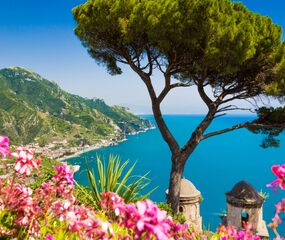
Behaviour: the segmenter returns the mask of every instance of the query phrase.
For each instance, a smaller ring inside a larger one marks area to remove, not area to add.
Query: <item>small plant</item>
[[[269,199],[269,193],[267,192],[265,192],[261,190],[260,190],[259,194],[264,198],[265,201],[268,197]]]
[[[102,199],[101,192],[114,192],[123,198],[126,203],[133,202],[140,200],[147,199],[150,195],[156,188],[151,190],[145,194],[142,194],[142,191],[150,184],[150,180],[147,177],[148,173],[142,176],[132,176],[132,173],[136,164],[135,163],[130,167],[128,168],[129,161],[125,161],[123,164],[118,157],[110,156],[109,160],[107,165],[101,161],[100,157],[97,156],[97,170],[96,174],[90,168],[87,162],[86,163],[87,170],[90,187],[86,189],[78,184],[78,190],[88,202],[93,204],[93,207],[100,208],[100,204],[99,204]],[[98,175],[98,178],[94,177]]]
[[[183,213],[180,212],[176,215],[174,215],[171,207],[171,204],[167,204],[163,202],[160,202],[158,205],[158,207],[162,210],[166,211],[168,215],[172,217],[173,219],[174,220],[182,224],[184,224],[186,221],[185,217],[184,217]]]

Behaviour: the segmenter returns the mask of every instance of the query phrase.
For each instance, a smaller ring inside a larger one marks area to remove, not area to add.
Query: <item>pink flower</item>
[[[31,205],[32,201],[31,194],[32,196],[32,189],[29,188],[24,185],[20,184],[15,184],[11,186],[9,186],[9,185],[2,189],[1,190],[1,195],[4,195],[9,197],[5,199],[4,204],[6,208],[12,211],[19,211],[19,209],[24,209]]]
[[[231,226],[226,226],[220,225],[217,230],[218,235],[219,233],[220,239],[227,240],[231,239],[240,240],[260,240],[260,237],[253,235],[252,229],[252,225],[249,223],[248,223],[244,225],[245,229],[244,231],[237,231],[235,227]]]
[[[272,166],[272,171],[277,177],[278,178],[271,183],[266,185],[268,187],[274,187],[274,191],[275,193],[278,186],[282,189],[285,190],[285,164],[283,165],[276,165]]]
[[[276,209],[276,213],[279,214],[283,212],[285,212],[285,199],[281,199],[283,200],[275,205]]]
[[[201,240],[207,240],[207,236],[206,235],[202,235]]]
[[[1,189],[0,192],[1,198],[3,199],[2,204],[3,209],[15,213],[15,224],[20,227],[25,226],[23,227],[31,226],[30,230],[36,232],[36,229],[39,229],[39,224],[36,216],[39,210],[37,203],[33,201],[32,194],[32,190],[24,185],[16,183],[16,184],[8,185]]]
[[[275,215],[272,220],[273,220],[273,224],[277,226],[277,225],[281,224],[282,221],[279,215],[277,214],[275,214]]]
[[[283,199],[283,200],[275,205],[276,209],[275,215],[272,219],[272,223],[271,223],[268,225],[272,228],[277,228],[282,222],[282,220],[279,215],[280,214],[284,212],[285,212],[285,199]]]
[[[132,204],[127,204],[124,206],[119,206],[120,210],[123,214],[124,218],[121,224],[125,226],[126,228],[134,230],[135,235],[135,239],[140,239],[140,237],[144,236],[148,239],[151,239],[154,235],[158,239],[165,240],[170,237],[170,233],[171,227],[169,224],[169,220],[165,211],[161,211],[152,201],[148,200],[142,202],[137,202],[136,205]]]
[[[15,150],[17,150],[17,153],[14,153],[13,156],[17,157],[17,159],[15,163],[15,170],[19,173],[25,175],[30,175],[33,169],[38,167],[41,161],[41,159],[40,158],[36,159],[34,159],[34,152],[25,148],[26,147],[19,147]]]
[[[46,235],[46,240],[54,240],[54,238],[49,234]]]
[[[128,237],[120,238],[118,239],[153,239],[153,238],[162,240],[167,239],[179,240],[188,239],[195,239],[201,233],[195,232],[190,232],[188,224],[182,225],[178,223],[173,221],[171,217],[167,216],[166,212],[159,209],[156,204],[149,200],[144,201],[140,201],[135,204],[132,203],[128,204],[124,203],[124,200],[115,193],[109,192],[107,193],[101,193],[102,198],[101,204],[102,208],[109,218],[115,216],[114,221],[119,222],[121,226],[125,227],[132,231],[132,236]]]
[[[58,184],[68,184],[72,189],[74,185],[74,181],[73,174],[69,169],[69,167],[65,164],[60,165],[62,166],[56,166],[54,167],[57,172],[58,173],[54,175],[52,179]]]
[[[114,212],[115,214],[115,216],[119,216],[120,212],[119,206],[124,205],[124,200],[115,193],[111,192],[109,192],[105,193],[103,192],[99,194],[101,195],[103,199],[100,202],[100,204],[102,208],[106,213],[108,216],[109,214]]]
[[[73,205],[72,203],[64,200],[55,201],[50,212],[55,216],[61,221],[66,221],[68,228],[71,232],[78,233],[82,239],[106,239],[107,234],[110,230],[109,223],[103,222],[95,217],[95,212],[92,210],[81,205],[81,206],[77,205]]]
[[[9,146],[9,138],[5,136],[0,136],[0,155],[2,155],[2,158],[5,159],[7,155],[10,156],[11,154],[11,152]]]

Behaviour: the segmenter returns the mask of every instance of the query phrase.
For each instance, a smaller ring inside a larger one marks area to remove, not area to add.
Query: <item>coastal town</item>
[[[54,159],[60,161],[65,160],[65,159],[78,156],[83,153],[86,152],[98,149],[103,147],[114,146],[119,143],[127,140],[126,135],[134,135],[145,132],[156,127],[153,126],[148,128],[142,128],[141,130],[131,133],[122,135],[116,135],[106,139],[101,139],[97,142],[91,145],[82,143],[77,146],[71,146],[67,140],[57,141],[53,141],[41,147],[39,143],[31,143],[26,145],[25,147],[32,150],[39,155],[50,159]]]
[[[113,139],[108,139],[110,140],[104,139],[106,140],[101,140],[98,142],[92,145],[85,145],[73,146],[71,147],[67,141],[68,140],[59,141],[55,141],[48,144],[44,146],[41,146],[37,143],[33,143],[26,145],[27,148],[32,150],[36,152],[35,153],[48,158],[50,159],[54,159],[61,160],[70,157],[79,155],[84,152],[94,150],[103,147],[115,145],[117,144],[117,141]]]

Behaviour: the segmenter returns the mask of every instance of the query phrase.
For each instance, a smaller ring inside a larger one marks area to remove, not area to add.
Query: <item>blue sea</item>
[[[186,164],[183,176],[193,182],[196,187],[202,193],[203,199],[201,203],[201,213],[205,229],[215,230],[220,222],[219,214],[225,212],[226,208],[226,202],[225,193],[231,190],[236,183],[242,180],[246,180],[258,190],[269,195],[264,204],[264,218],[268,224],[274,215],[274,205],[283,198],[285,198],[285,191],[278,190],[275,194],[272,189],[265,186],[276,178],[271,171],[271,166],[275,164],[285,164],[285,134],[280,135],[281,144],[279,148],[270,148],[264,149],[259,146],[265,136],[254,134],[245,129],[242,129],[210,138],[201,142]],[[123,160],[130,160],[131,163],[137,162],[134,173],[138,175],[144,175],[147,171],[151,180],[150,188],[159,187],[151,196],[151,199],[156,202],[165,201],[165,191],[168,187],[168,183],[171,165],[170,156],[170,152],[167,145],[162,138],[157,128],[137,135],[127,136],[128,140],[117,145],[96,150],[85,153],[78,157],[69,159],[69,162],[81,166],[81,171],[75,174],[75,178],[79,183],[87,185],[88,181],[85,168],[85,161],[88,160],[90,166],[96,168],[96,154],[100,155],[103,159],[107,160],[110,154],[119,156]],[[180,145],[183,145],[188,139],[191,133],[204,116],[196,115],[166,115],[165,118],[167,124],[177,139]],[[254,116],[238,116],[226,116],[215,119],[208,131],[216,130],[254,119]],[[142,116],[149,119],[154,123],[153,115]],[[281,233],[285,234],[285,226],[281,225]]]

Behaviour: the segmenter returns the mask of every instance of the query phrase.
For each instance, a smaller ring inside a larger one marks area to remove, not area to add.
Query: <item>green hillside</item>
[[[132,114],[122,107],[116,106],[112,107],[107,105],[103,100],[97,99],[88,99],[75,95],[70,94],[64,91],[55,83],[43,78],[39,75],[29,70],[18,67],[0,69],[0,134],[9,136],[14,143],[21,144],[25,144],[33,142],[38,142],[42,145],[56,141],[61,141],[66,139],[71,146],[75,146],[79,144],[93,144],[103,139],[119,139],[123,138],[125,133],[132,133],[152,126],[150,122]]]

